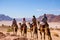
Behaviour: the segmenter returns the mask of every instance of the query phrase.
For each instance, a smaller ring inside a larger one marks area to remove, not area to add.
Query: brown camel
[[[23,29],[22,25],[23,24],[19,23],[21,34],[22,36]]]
[[[44,33],[44,40],[45,40],[45,35],[47,34],[49,40],[52,40],[50,31],[49,26],[49,24],[47,23],[44,25],[43,25],[39,23],[40,25],[39,32],[40,30],[41,40],[42,40],[42,33]]]
[[[29,22],[28,24],[30,28],[31,37],[32,37],[33,27],[33,25]]]
[[[21,28],[22,26],[23,36],[25,36],[26,38],[27,34],[27,25],[26,24],[22,24]]]
[[[32,19],[33,31],[33,38],[35,34],[37,37],[38,40],[38,32],[37,28],[38,30],[37,25],[37,21],[35,16],[34,15]]]
[[[52,40],[51,33],[49,28],[49,24],[47,24],[45,25],[46,29],[46,33],[48,37],[49,40]]]
[[[33,38],[36,34],[36,38],[38,39],[38,29],[36,24],[34,25],[33,23]]]

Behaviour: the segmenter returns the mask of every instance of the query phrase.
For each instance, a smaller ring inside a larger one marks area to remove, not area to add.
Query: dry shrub
[[[54,33],[54,36],[59,37],[58,33]]]
[[[8,32],[12,32],[13,31],[12,28],[10,28],[6,31]]]

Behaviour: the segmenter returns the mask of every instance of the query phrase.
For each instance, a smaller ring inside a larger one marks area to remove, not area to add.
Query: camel
[[[51,33],[50,34],[49,24],[47,24],[45,25],[46,29],[46,33],[47,35],[49,40],[52,40]]]
[[[40,30],[41,40],[42,40],[42,33],[44,33],[44,40],[45,40],[45,25],[41,25],[40,23]]]
[[[22,27],[23,35],[23,36],[27,37],[27,25],[26,24],[22,24],[21,27]]]
[[[36,38],[34,38],[38,40],[38,31],[37,24],[33,24],[35,23],[31,24],[33,25],[33,38],[36,34]]]
[[[33,27],[33,25],[29,22],[28,24],[30,28],[31,37],[32,37]]]
[[[21,34],[22,37],[23,28],[21,23],[19,23]]]
[[[49,26],[49,24],[48,23],[44,24],[45,23],[41,24],[39,21],[38,25],[40,25],[39,29],[41,37],[41,40],[42,40],[42,33],[44,33],[44,40],[45,40],[45,35],[47,34],[49,40],[52,40],[50,31]]]
[[[35,16],[33,15],[32,21],[33,29],[33,38],[35,34],[37,37],[36,37],[38,40],[38,32],[37,28],[38,30],[37,25],[37,21]]]

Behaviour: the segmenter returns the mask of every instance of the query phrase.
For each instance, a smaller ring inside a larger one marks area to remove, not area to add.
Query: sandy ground
[[[7,32],[7,30],[9,29],[9,27],[0,27],[0,32],[2,32],[4,35],[0,35],[0,40],[14,40],[14,39],[18,39],[18,40],[27,40],[28,39],[28,40],[35,40],[33,37],[31,38],[31,35],[30,32],[27,33],[27,38],[24,37],[23,36],[21,36],[20,30],[18,30],[17,35],[14,36],[11,36],[13,34],[13,32]],[[54,30],[50,30],[51,31],[51,37],[52,37],[52,40],[60,40],[60,30],[56,30],[55,28],[59,28],[60,27],[60,23],[59,22],[52,22],[52,23],[49,23],[49,26],[55,29]],[[7,21],[2,21],[0,22],[0,26],[3,24],[5,25],[11,25],[12,23],[11,21],[8,22]],[[41,40],[41,36],[38,30],[38,40]],[[48,40],[48,38],[46,34],[46,40]],[[19,22],[18,22],[19,23]],[[5,36],[4,36],[5,35]],[[3,36],[3,37],[2,37]]]

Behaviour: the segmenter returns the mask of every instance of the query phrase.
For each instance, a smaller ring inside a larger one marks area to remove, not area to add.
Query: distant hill
[[[3,14],[0,14],[0,21],[3,21],[1,20],[6,21],[11,21],[12,19],[12,18]]]
[[[46,14],[48,19],[48,22],[60,22],[60,15],[48,14]],[[42,16],[40,16],[36,19],[40,21],[41,21],[42,17],[43,19],[43,14]],[[26,18],[26,22],[27,21],[31,22],[32,20],[32,18]],[[16,20],[21,21],[22,21],[23,18],[16,18]]]
[[[24,19],[22,18],[14,18],[18,21],[22,21]],[[31,18],[26,18],[26,21],[31,22]]]
[[[48,22],[60,22],[60,15],[59,15],[47,14],[48,20]],[[0,21],[3,21],[1,20],[6,21],[11,21],[13,18],[10,17],[3,14],[0,14]],[[42,16],[40,16],[36,19],[40,21],[41,21],[42,17],[43,19],[43,14]],[[32,20],[32,18],[26,18],[26,22],[27,21],[31,22]],[[23,18],[15,18],[17,21],[22,21]]]
[[[59,15],[47,14],[48,22],[60,22],[60,15]],[[44,15],[40,16],[39,16],[38,20],[40,20],[41,22],[41,20],[43,16]]]

